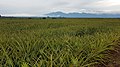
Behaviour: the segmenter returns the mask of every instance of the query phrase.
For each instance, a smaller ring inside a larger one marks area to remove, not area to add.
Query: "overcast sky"
[[[120,0],[0,0],[0,14],[5,15],[9,15],[24,16],[39,16],[47,13],[52,12],[60,11],[68,13],[69,12],[85,12],[89,13],[87,12],[94,13],[120,13]]]

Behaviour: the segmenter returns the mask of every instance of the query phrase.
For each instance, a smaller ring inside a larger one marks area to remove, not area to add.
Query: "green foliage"
[[[2,19],[1,17],[0,22],[0,67],[70,67],[68,66],[75,67],[90,67],[95,65],[96,64],[100,64],[98,63],[104,64],[106,57],[107,53],[105,52],[108,50],[114,50],[113,47],[115,44],[112,42],[120,37],[120,20],[118,19],[17,19],[4,19],[6,18]]]

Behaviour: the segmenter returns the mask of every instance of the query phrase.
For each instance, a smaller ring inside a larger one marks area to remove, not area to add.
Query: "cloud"
[[[108,13],[106,12],[113,13],[120,13],[120,8],[119,10],[120,5],[120,1],[118,0],[0,0],[0,14],[5,15],[20,15],[18,14],[24,15],[22,14],[27,15],[39,15],[51,12],[59,11],[68,12],[86,12],[97,13],[104,12]]]

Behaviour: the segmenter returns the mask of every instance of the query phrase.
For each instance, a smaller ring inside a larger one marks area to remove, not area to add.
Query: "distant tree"
[[[46,19],[46,17],[42,17],[42,19]]]
[[[28,19],[32,19],[30,16]]]
[[[1,18],[1,14],[0,16]]]
[[[52,19],[58,19],[56,17],[52,17]]]

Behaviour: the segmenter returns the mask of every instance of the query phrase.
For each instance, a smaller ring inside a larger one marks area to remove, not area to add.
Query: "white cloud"
[[[27,15],[39,15],[55,11],[71,12],[86,12],[97,13],[101,12],[112,13],[120,13],[120,8],[119,10],[120,4],[120,0],[0,0],[0,14],[7,15],[13,15],[11,14],[17,15],[19,14],[24,15],[22,14]]]

